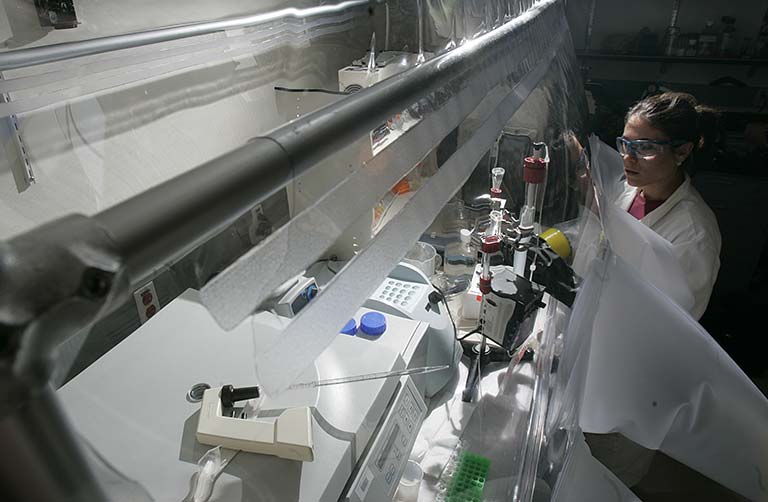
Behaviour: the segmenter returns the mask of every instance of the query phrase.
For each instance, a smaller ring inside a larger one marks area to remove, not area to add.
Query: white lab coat
[[[721,236],[715,215],[692,185],[690,179],[687,175],[684,182],[665,202],[645,216],[640,221],[659,235],[672,244],[673,250],[686,276],[689,287],[694,297],[694,304],[690,313],[697,320],[701,318],[708,304],[720,265]],[[629,210],[638,189],[625,183],[624,191],[617,200],[617,204],[625,211]]]

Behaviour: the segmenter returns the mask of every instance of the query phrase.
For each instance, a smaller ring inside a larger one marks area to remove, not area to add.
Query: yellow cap
[[[558,255],[564,259],[571,255],[571,248],[567,237],[559,230],[555,228],[550,228],[540,234],[541,239],[543,239]]]

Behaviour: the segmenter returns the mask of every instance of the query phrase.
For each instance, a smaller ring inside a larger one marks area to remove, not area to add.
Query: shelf
[[[576,51],[577,58],[608,61],[618,61],[652,63],[661,63],[661,73],[666,73],[666,64],[709,64],[749,66],[748,77],[753,76],[757,68],[768,66],[768,59],[764,58],[723,58],[701,57],[668,56],[658,55],[650,56],[582,51]]]
[[[620,61],[643,62],[673,63],[678,64],[715,64],[732,65],[755,66],[768,66],[768,59],[764,58],[727,58],[695,57],[671,56],[651,56],[624,54],[603,53],[583,51],[576,51],[577,57],[585,59],[606,60]]]

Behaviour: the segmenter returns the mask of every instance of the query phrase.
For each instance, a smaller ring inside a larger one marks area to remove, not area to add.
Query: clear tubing
[[[543,143],[534,143],[534,149],[533,156],[525,159],[523,171],[523,177],[526,182],[526,200],[525,205],[521,211],[520,225],[522,230],[532,229],[535,231],[539,231],[538,219],[543,196],[549,160],[548,147]]]
[[[490,217],[491,223],[486,232],[486,236],[501,236],[501,225],[503,218],[501,211],[495,210],[490,212]]]
[[[482,252],[482,258],[481,279],[490,279],[490,254]]]
[[[417,57],[416,64],[423,64],[426,60],[424,53],[423,44],[424,39],[423,28],[424,21],[423,6],[423,0],[417,0],[418,29],[418,53]]]
[[[396,376],[423,374],[449,369],[451,365],[439,365],[437,366],[429,366],[400,370],[386,371],[354,376],[340,377],[318,380],[293,384],[288,387],[289,390],[294,390],[341,384],[380,379]]]
[[[521,212],[520,221],[520,226],[527,228],[534,226],[536,215],[536,210],[540,185],[532,184],[528,183],[526,187],[526,202]]]
[[[376,43],[376,37],[375,32],[372,35],[371,40],[369,56],[367,66],[367,71],[370,78],[375,70],[376,66],[376,62],[375,55],[376,51],[375,47]]]
[[[527,252],[525,250],[521,251],[515,251],[513,259],[513,269],[516,275],[524,277],[525,275],[525,268],[527,256]],[[522,238],[521,243],[525,243],[529,241],[531,237],[527,237],[523,239]]]
[[[544,184],[526,183],[526,202],[521,211],[519,230],[533,232],[537,228],[536,221],[537,216],[536,211],[539,195]],[[520,276],[525,276],[525,269],[527,257],[527,249],[516,250],[513,256],[513,268],[515,273]],[[524,245],[530,242],[531,238],[530,233],[520,239],[520,244]]]

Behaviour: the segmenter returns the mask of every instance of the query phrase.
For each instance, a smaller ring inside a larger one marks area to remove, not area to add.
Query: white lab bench
[[[251,386],[254,378],[253,333],[248,321],[231,332],[222,332],[199,301],[196,292],[189,289],[143,326],[57,392],[80,437],[101,457],[107,466],[124,477],[140,485],[155,500],[189,500],[198,460],[212,447],[198,443],[195,434],[200,404],[186,401],[186,392],[195,384]],[[498,384],[507,371],[503,364],[486,373],[480,384],[480,400],[476,403],[462,403],[461,394],[468,373],[465,357],[456,376],[445,390],[433,398],[431,410],[418,434],[429,446],[422,463],[425,474],[418,500],[433,500],[439,490],[441,473],[460,441],[467,450],[489,457],[493,462],[488,484],[510,477],[505,468],[516,460],[498,449],[500,433],[509,441],[523,441],[529,427],[535,367],[530,362],[513,366],[503,387]],[[360,458],[354,441],[334,436],[322,427],[314,426],[317,453],[314,462],[306,463],[241,452],[235,456],[217,480],[211,501],[314,500],[325,498],[322,493],[306,493],[307,479],[330,475],[334,487],[343,486],[354,470],[354,462],[339,462],[340,458]],[[364,441],[374,435],[382,404],[374,402],[383,385],[393,385],[393,378],[286,393],[276,405],[316,405],[343,430],[361,430]],[[344,360],[324,367],[343,367],[344,374],[366,374],[380,369],[370,361],[379,361],[385,369],[425,324],[388,315],[391,335],[371,344],[357,339]],[[316,366],[300,377],[302,381],[340,376],[336,374],[318,374]],[[327,467],[335,463],[342,465],[329,475]],[[356,409],[371,409],[367,415],[357,414]],[[499,459],[493,457],[494,452],[503,454]]]
[[[427,451],[420,463],[424,474],[418,501],[431,501],[446,489],[458,453],[465,451],[489,458],[491,465],[484,494],[485,500],[511,500],[511,493],[519,480],[526,456],[531,454],[533,430],[545,411],[534,406],[535,388],[548,385],[540,378],[549,375],[549,365],[546,360],[520,361],[523,354],[528,347],[537,351],[545,333],[546,308],[538,311],[530,338],[515,353],[514,363],[489,363],[483,368],[476,401],[469,403],[461,401],[469,369],[470,359],[463,356],[457,377],[441,395],[433,398],[430,412],[419,433],[418,439],[427,443]],[[459,336],[465,335],[475,327],[476,321],[461,320],[458,304],[451,302],[451,311],[458,322]],[[480,340],[479,335],[471,335],[469,339]],[[548,294],[544,300],[549,301]]]

